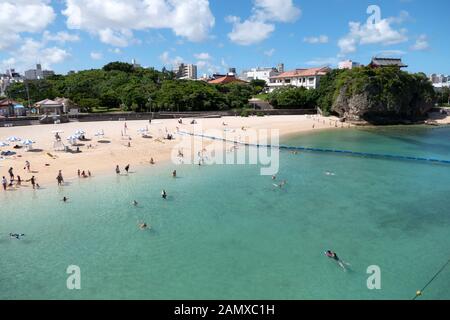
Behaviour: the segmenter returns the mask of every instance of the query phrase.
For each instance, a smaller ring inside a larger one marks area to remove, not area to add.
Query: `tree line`
[[[40,80],[27,80],[22,83],[14,83],[7,90],[7,96],[26,105],[35,103],[44,99],[53,99],[57,97],[63,97],[68,98],[78,105],[85,112],[96,112],[117,110],[142,112],[147,111],[182,111],[223,110],[247,107],[249,98],[263,90],[264,86],[258,81],[249,83],[232,83],[221,85],[214,85],[201,81],[176,80],[174,73],[164,68],[160,71],[150,68],[135,67],[131,64],[120,62],[113,62],[106,65],[101,69],[92,69],[66,75],[56,75]]]

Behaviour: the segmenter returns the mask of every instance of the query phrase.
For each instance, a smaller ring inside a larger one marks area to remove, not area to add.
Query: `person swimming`
[[[63,202],[67,202],[68,200],[68,199],[65,195],[62,200]]]
[[[163,199],[167,199],[167,194],[165,190],[162,190],[161,195]]]
[[[139,223],[139,228],[142,230],[149,228],[149,227],[146,222],[141,222],[143,223]]]
[[[9,236],[10,234],[10,238],[17,238],[15,239],[20,240],[21,236],[22,237],[26,235],[24,234],[10,233]]]
[[[335,176],[335,173],[328,171],[327,172],[326,170],[325,175],[330,176]]]
[[[138,204],[139,203],[135,200],[133,200],[132,203],[132,205],[137,206]]]
[[[330,250],[326,250],[328,251],[325,251],[325,255],[330,258],[336,261],[341,268],[345,271],[346,271],[346,269],[345,265],[351,265],[346,262],[340,259],[336,253]]]

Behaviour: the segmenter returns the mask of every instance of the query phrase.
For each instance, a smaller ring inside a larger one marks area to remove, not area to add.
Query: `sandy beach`
[[[148,121],[73,122],[62,124],[0,128],[0,141],[4,141],[12,135],[23,139],[30,139],[35,142],[32,151],[28,151],[24,148],[18,149],[12,148],[17,144],[21,146],[21,142],[10,142],[9,146],[1,147],[2,151],[10,150],[16,152],[15,155],[4,157],[0,162],[0,174],[9,179],[8,168],[13,167],[15,176],[20,175],[23,182],[28,180],[34,175],[41,186],[56,184],[56,177],[60,169],[66,181],[78,178],[77,170],[91,172],[93,177],[106,174],[115,174],[115,168],[118,164],[122,170],[128,164],[135,169],[142,166],[151,166],[149,159],[153,158],[157,167],[160,162],[170,161],[172,151],[177,145],[182,137],[176,134],[177,130],[188,132],[193,132],[192,119],[184,118],[182,124],[178,124],[178,119],[154,120],[150,125]],[[196,119],[198,125],[205,131],[227,132],[227,138],[235,138],[245,136],[248,131],[264,129],[270,130],[278,129],[280,136],[313,130],[341,128],[342,124],[332,117],[325,118],[300,115],[296,116],[238,117],[229,117],[205,119]],[[54,150],[55,131],[60,131],[61,141],[75,151],[78,147],[81,152],[75,153]],[[88,141],[80,141],[74,146],[70,145],[66,138],[80,129],[86,132],[85,136]],[[151,138],[144,138],[138,130],[147,127]],[[31,173],[24,169],[26,160],[31,163]],[[164,139],[168,132],[173,134],[174,140]],[[104,137],[96,137],[95,132],[104,131]],[[205,145],[211,144],[211,141],[204,141]],[[127,128],[125,133],[125,122]]]

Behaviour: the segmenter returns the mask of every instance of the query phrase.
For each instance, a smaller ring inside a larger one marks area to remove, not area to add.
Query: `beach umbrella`
[[[15,137],[16,136],[12,136],[8,138],[7,141],[12,142],[22,141],[21,140],[21,138]]]
[[[67,136],[67,140],[76,140],[80,137],[77,135],[72,135],[68,137]]]
[[[35,142],[29,139],[25,139],[22,143],[24,145],[32,145],[34,142],[35,144]]]
[[[4,142],[0,142],[0,147],[3,147],[8,146],[10,145]]]

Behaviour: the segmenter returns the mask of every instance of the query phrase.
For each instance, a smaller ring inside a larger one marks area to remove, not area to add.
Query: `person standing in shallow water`
[[[58,186],[62,185],[64,182],[63,175],[62,177],[62,172],[60,169],[57,177],[57,179],[56,177],[58,184]]]
[[[36,185],[35,176],[32,176],[30,180],[31,184],[32,184],[32,188],[35,189],[36,187]]]
[[[8,171],[9,175],[10,175],[10,179],[13,181],[14,180],[14,176],[13,169],[11,166]]]
[[[6,191],[7,185],[7,181],[5,177],[4,175],[1,181],[1,185],[2,184],[4,190]]]

